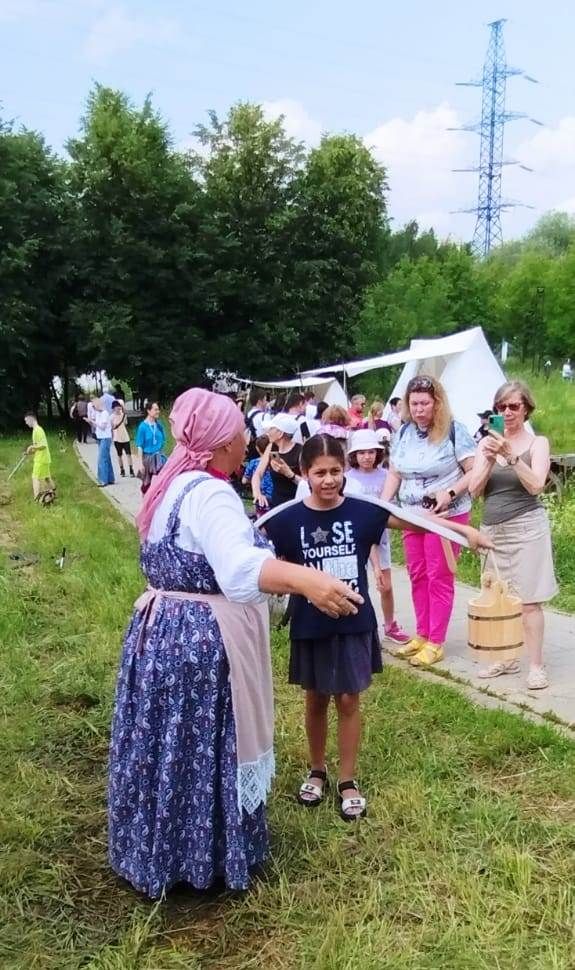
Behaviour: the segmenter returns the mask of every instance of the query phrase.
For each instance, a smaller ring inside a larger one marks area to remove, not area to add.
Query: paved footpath
[[[501,706],[527,710],[538,715],[551,715],[575,731],[575,616],[546,610],[545,660],[551,687],[542,691],[528,691],[525,686],[526,669],[521,674],[484,681],[477,676],[480,665],[470,654],[467,644],[467,603],[477,590],[462,584],[457,584],[454,611],[450,626],[444,662],[436,665],[427,672],[417,672],[406,663],[391,658],[391,662],[403,665],[417,676],[434,679],[438,674],[457,682],[474,701],[490,706]],[[140,484],[138,479],[120,478],[114,454],[114,464],[118,483],[101,490],[119,509],[132,521],[140,505]],[[408,576],[403,568],[393,567],[393,580],[397,617],[408,630],[412,629],[413,614]],[[77,445],[80,457],[90,475],[95,478],[97,459],[97,444]],[[373,590],[373,598],[381,625],[382,620],[377,593]]]

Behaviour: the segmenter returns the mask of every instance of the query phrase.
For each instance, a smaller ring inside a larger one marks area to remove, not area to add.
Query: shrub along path
[[[239,970],[264,966],[274,970],[503,970],[570,970],[575,964],[573,929],[575,917],[575,745],[548,725],[535,725],[507,712],[478,707],[436,677],[431,683],[390,665],[363,699],[365,732],[358,771],[369,802],[369,818],[351,827],[339,820],[332,792],[317,811],[303,810],[294,799],[305,765],[302,694],[287,684],[287,640],[284,634],[272,636],[275,679],[277,775],[269,805],[273,855],[247,894],[177,892],[154,906],[115,877],[107,864],[105,794],[108,735],[120,645],[132,604],[142,587],[135,532],[83,472],[71,447],[62,453],[52,438],[58,502],[46,510],[33,504],[26,472],[5,483],[26,439],[0,441],[0,855],[0,966],[8,970]],[[333,724],[328,759],[332,778],[335,772]],[[63,545],[67,550],[63,569],[59,563]]]
[[[560,721],[575,729],[575,657],[573,647],[575,643],[575,615],[546,610],[546,630],[545,657],[550,687],[542,691],[528,691],[526,687],[526,660],[522,662],[524,668],[520,674],[508,675],[487,681],[477,677],[481,665],[472,655],[467,646],[467,602],[477,591],[473,587],[458,583],[456,587],[455,607],[449,630],[445,660],[431,669],[432,673],[468,683],[476,690],[486,691],[505,702]],[[103,490],[110,500],[121,507],[126,515],[133,518],[140,504],[139,480],[118,479],[117,484]],[[394,568],[394,588],[397,616],[409,631],[413,616],[408,578],[404,568]],[[92,476],[96,474],[96,445],[80,446],[80,457]],[[373,602],[379,604],[377,593],[373,590]],[[483,695],[475,693],[475,699],[481,702]],[[383,622],[380,609],[378,618]],[[465,552],[467,559],[472,554]]]

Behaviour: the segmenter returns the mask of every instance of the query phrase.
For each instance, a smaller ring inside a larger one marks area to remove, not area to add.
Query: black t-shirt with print
[[[293,563],[323,570],[344,581],[365,600],[356,615],[333,619],[319,611],[303,596],[294,596],[291,625],[291,636],[295,639],[319,639],[337,634],[360,633],[374,629],[377,624],[368,589],[367,565],[372,545],[378,545],[389,518],[389,512],[373,503],[359,498],[347,497],[337,508],[323,511],[310,509],[303,501],[281,510],[266,523],[265,530],[273,543],[277,556]]]

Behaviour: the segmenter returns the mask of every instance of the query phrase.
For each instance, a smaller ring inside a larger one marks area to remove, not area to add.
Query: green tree
[[[547,323],[550,305],[550,273],[553,262],[551,258],[536,250],[526,250],[520,259],[502,280],[497,298],[502,332],[513,344],[522,359],[535,358],[547,352]]]
[[[198,322],[197,264],[197,239],[202,193],[193,177],[189,158],[173,151],[167,127],[147,98],[141,110],[134,107],[122,93],[97,85],[90,95],[79,138],[69,140],[72,186],[79,199],[75,237],[81,295],[72,302],[70,319],[80,347],[79,364],[92,369],[105,369],[141,392],[165,396],[200,378],[206,364],[204,335]]]
[[[296,360],[298,367],[313,366],[318,360],[327,363],[347,356],[355,350],[360,311],[365,287],[376,279],[379,241],[386,224],[385,190],[386,186],[385,171],[359,139],[352,135],[324,136],[319,146],[311,151],[296,181],[293,221],[290,225],[290,269],[293,281],[290,317],[297,329],[299,339]]]
[[[405,348],[413,337],[429,337],[448,332],[453,329],[454,324],[450,317],[450,287],[438,261],[425,256],[412,262],[406,256],[386,278],[367,289],[361,316],[357,343],[360,354],[367,356]]]
[[[291,215],[295,174],[303,158],[303,147],[286,136],[281,119],[267,121],[260,106],[240,102],[232,108],[225,120],[220,121],[214,111],[209,114],[209,123],[195,130],[204,150],[195,159],[204,189],[199,266],[203,326],[209,335],[209,354],[212,367],[260,377],[289,369],[299,338],[289,316],[290,298],[288,273]]]
[[[560,357],[568,357],[575,358],[575,240],[560,259],[553,260],[547,267],[544,283],[546,339],[545,352]]]
[[[65,249],[64,233],[68,206],[65,165],[46,147],[42,136],[26,130],[14,131],[11,125],[0,122],[0,297],[0,421],[5,425],[19,418],[23,407],[37,407],[42,397],[48,399],[51,380],[60,371],[64,354],[64,342],[57,322],[64,297]]]

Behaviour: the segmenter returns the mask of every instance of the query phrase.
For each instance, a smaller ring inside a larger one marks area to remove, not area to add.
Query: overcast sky
[[[269,115],[285,113],[288,132],[314,145],[324,132],[350,131],[359,134],[389,169],[390,211],[397,226],[412,218],[444,235],[467,240],[473,234],[474,216],[451,214],[451,210],[474,206],[477,189],[476,174],[453,174],[451,169],[477,164],[479,138],[447,129],[479,119],[481,90],[454,86],[456,82],[480,77],[489,37],[488,21],[506,16],[504,35],[508,63],[539,79],[537,86],[519,77],[508,80],[507,107],[543,121],[543,129],[523,119],[507,125],[505,155],[535,169],[532,174],[510,166],[504,173],[504,197],[534,206],[514,209],[502,217],[505,239],[521,233],[549,208],[575,212],[575,106],[573,102],[573,53],[575,34],[575,4],[570,0],[549,0],[543,5],[532,0],[457,0],[387,2],[383,0],[292,0],[289,5],[262,0],[138,0],[0,0],[0,114],[44,133],[50,144],[62,152],[66,139],[77,131],[86,96],[94,80],[123,90],[139,105],[149,91],[171,128],[176,144],[183,145],[210,107],[222,114],[238,99],[260,102]]]

